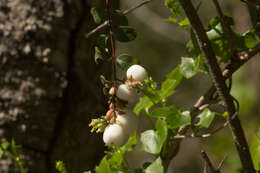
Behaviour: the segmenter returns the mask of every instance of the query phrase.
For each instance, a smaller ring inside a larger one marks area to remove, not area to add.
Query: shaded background
[[[93,56],[93,50],[96,34],[87,40],[83,36],[96,26],[93,21],[89,11],[91,7],[104,7],[104,0],[93,0],[44,0],[40,1],[32,0],[0,0],[0,136],[2,141],[14,139],[19,144],[23,146],[23,158],[26,166],[30,172],[54,172],[55,160],[64,160],[70,172],[80,172],[93,168],[99,161],[103,154],[104,149],[101,135],[91,134],[88,125],[91,118],[95,118],[106,110],[106,99],[102,94],[102,86],[99,80],[100,74],[105,74],[106,78],[111,78],[111,65],[107,62],[95,64]],[[189,38],[185,32],[173,23],[165,22],[170,15],[170,11],[164,6],[164,1],[153,1],[128,15],[129,24],[137,30],[138,36],[135,41],[128,43],[117,43],[117,54],[127,53],[137,58],[147,69],[154,80],[159,82],[163,81],[166,74],[179,64],[182,56],[190,56],[184,47]],[[203,163],[200,154],[200,149],[205,149],[216,165],[227,155],[228,156],[224,164],[223,172],[234,172],[241,167],[233,143],[230,132],[227,128],[207,139],[189,139],[183,141],[180,152],[172,162],[170,167],[175,173],[196,172],[202,172]],[[257,132],[259,124],[259,94],[258,90],[260,83],[258,72],[259,59],[255,58],[249,62],[234,76],[232,93],[240,102],[240,116],[248,140]],[[190,80],[184,80],[178,88],[176,93],[170,98],[169,103],[175,104],[184,110],[190,108],[195,102],[212,84],[207,75],[200,74]],[[252,27],[246,5],[237,0],[224,1],[219,0],[225,13],[234,17],[236,25],[235,30],[241,33],[245,32]],[[203,21],[206,25],[210,18],[216,15],[213,3],[207,0],[203,0],[199,12]],[[17,166],[6,155],[0,162],[0,172],[18,172]],[[126,9],[136,4],[141,0],[132,0],[130,1],[113,1],[114,8],[118,7],[120,2],[120,8]]]

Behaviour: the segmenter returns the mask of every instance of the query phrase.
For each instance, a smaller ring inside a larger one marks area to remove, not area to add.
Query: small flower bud
[[[115,110],[112,109],[108,110],[106,114],[106,118],[111,119],[114,115],[114,111]]]
[[[114,103],[110,103],[109,108],[110,109],[114,109]]]
[[[109,93],[111,96],[115,95],[116,92],[116,88],[113,86],[114,87],[110,88]]]

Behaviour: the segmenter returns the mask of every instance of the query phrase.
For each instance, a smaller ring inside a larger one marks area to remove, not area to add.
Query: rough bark
[[[2,141],[13,139],[23,147],[23,159],[29,172],[54,172],[55,160],[63,160],[68,168],[69,172],[82,172],[93,168],[103,155],[104,146],[101,137],[95,134],[91,134],[88,126],[90,119],[104,112],[106,107],[106,100],[102,94],[102,87],[98,77],[101,73],[110,78],[111,64],[105,63],[95,64],[93,57],[93,47],[95,43],[95,35],[85,40],[84,35],[96,26],[90,14],[90,8],[94,6],[99,7],[104,5],[104,1],[78,0],[69,1],[63,0],[45,0],[41,1],[31,0],[27,1],[13,0],[0,0],[0,108],[0,136]],[[0,162],[0,172],[16,172],[18,168],[5,157]],[[119,1],[115,1],[115,7]]]

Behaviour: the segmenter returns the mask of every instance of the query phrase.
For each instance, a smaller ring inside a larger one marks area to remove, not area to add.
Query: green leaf
[[[207,31],[207,35],[210,40],[213,40],[221,38],[221,37],[223,33],[223,29],[221,23],[219,23],[215,26],[213,27],[215,28],[210,29],[212,30]]]
[[[127,42],[135,40],[136,36],[137,38],[137,34],[136,30],[128,26],[118,26],[120,27],[116,27],[114,35],[116,40],[120,41],[121,42]]]
[[[180,71],[180,67],[178,65],[178,67],[168,74],[166,80],[162,83],[161,90],[159,91],[156,90],[156,83],[151,81],[150,84],[153,86],[150,86],[151,87],[141,89],[141,90],[145,95],[145,97],[141,98],[134,108],[134,111],[138,116],[142,110],[147,109],[148,109],[159,102],[164,100],[172,94],[174,93],[175,89],[181,81],[182,77],[182,75]],[[147,82],[147,79],[146,82],[148,85],[149,86],[149,78]],[[155,86],[155,88],[152,87]]]
[[[187,44],[186,46],[189,52],[193,54],[191,55],[198,56],[201,54],[200,47],[195,34],[193,30],[191,28],[190,30],[190,40]]]
[[[129,138],[126,144],[121,147],[115,149],[115,150],[112,154],[111,158],[108,161],[108,162],[111,167],[111,169],[118,170],[122,166],[125,153],[128,151],[131,151],[137,143],[138,137],[137,132],[134,132]]]
[[[154,103],[148,98],[150,97],[145,96],[141,98],[140,98],[138,102],[135,106],[134,108],[134,112],[138,115],[142,112],[141,111],[148,108],[148,109],[154,105]]]
[[[162,161],[160,157],[159,157],[150,165],[149,166],[145,171],[145,173],[164,173],[164,169]]]
[[[153,89],[156,89],[157,87],[157,83],[151,78],[153,77],[147,77],[149,78],[145,79],[145,84],[149,87]]]
[[[213,17],[210,21],[208,25],[207,31],[211,30],[215,28],[216,28],[217,25],[221,24],[221,20],[219,16],[215,16],[217,17]],[[224,18],[228,25],[232,26],[234,25],[234,21],[232,17],[226,16]],[[222,32],[223,32],[222,28],[221,31]]]
[[[185,27],[191,24],[190,23],[190,22],[188,18],[186,16],[186,18],[179,22],[178,25],[181,27]]]
[[[127,18],[121,11],[117,10],[115,11],[113,11],[111,15],[111,16],[113,23],[114,24],[120,26],[127,26],[128,24],[128,20]]]
[[[136,105],[134,109],[134,111],[138,116],[142,110],[148,109],[154,105],[162,101],[162,99],[160,95],[160,92],[157,90],[156,89],[157,84],[150,78],[149,78],[145,80],[145,82],[147,86],[147,88],[140,88],[140,89],[145,96],[143,98],[139,99],[139,101]]]
[[[67,171],[65,167],[64,162],[60,161],[57,161],[56,164],[56,169],[61,173],[67,173]]]
[[[250,150],[254,166],[254,167],[258,172],[260,169],[260,140],[259,138],[260,134],[260,130],[259,128],[258,134],[254,136],[250,144]]]
[[[197,65],[195,60],[193,58],[183,57],[182,58],[181,64],[180,66],[180,70],[184,77],[188,79],[194,76],[195,76],[198,71],[198,65]]]
[[[211,19],[208,25],[207,32],[207,34],[210,40],[211,40],[212,46],[214,50],[215,54],[221,58],[221,62],[226,62],[231,56],[232,52],[231,48],[231,44],[229,40],[228,35],[224,29],[223,29],[224,27],[222,26],[220,18],[218,16]],[[225,19],[228,25],[229,24],[230,26],[234,25],[234,22],[232,18],[227,16],[225,16]],[[237,44],[238,44],[237,40],[236,43]],[[235,35],[235,31],[234,34],[232,35]]]
[[[106,47],[107,49],[108,41],[109,37],[108,36],[104,34],[100,34],[99,36],[98,34],[97,40],[97,44],[101,47],[105,49]]]
[[[248,32],[244,35],[244,39],[246,48],[253,48],[260,43],[259,42],[256,38],[255,35],[255,34],[253,30],[252,30]]]
[[[95,170],[96,172],[97,173],[113,173],[113,171],[112,171],[108,162],[106,158],[106,156],[104,156],[100,163],[98,167],[97,166]]]
[[[179,128],[180,126],[187,125],[191,123],[191,119],[190,114],[189,112],[185,112],[181,113],[181,112],[178,108],[173,105],[171,105],[171,106],[159,108],[155,108],[151,113],[151,116],[158,117],[165,117],[167,124],[169,127],[170,128]]]
[[[119,65],[121,69],[126,70],[137,61],[131,56],[126,54],[123,54],[119,55],[116,59],[116,61]]]
[[[16,140],[12,139],[11,144],[11,150],[14,155],[17,156],[20,154],[21,146],[20,145],[16,145],[15,141]]]
[[[215,113],[210,111],[207,107],[206,109],[202,110],[204,111],[197,116],[201,119],[200,120],[197,124],[194,125],[198,126],[208,128],[212,122],[215,116]]]
[[[181,114],[180,110],[175,106],[173,105],[165,107],[163,107],[155,108],[150,114],[155,117],[163,117],[174,116],[176,114]]]
[[[142,143],[142,149],[147,152],[154,154],[156,154],[160,153],[161,150],[163,145],[166,140],[168,131],[166,122],[163,120],[158,119],[156,123],[156,131],[152,130],[148,130],[142,133],[141,132],[141,137],[140,139]]]
[[[8,148],[10,145],[10,143],[8,142],[3,142],[2,144],[1,142],[0,153],[0,159],[1,159],[4,153]]]
[[[166,21],[174,23],[178,23],[178,19],[177,19],[173,17],[168,17],[166,20]]]
[[[182,79],[182,75],[180,71],[180,67],[179,66],[177,67],[171,72],[167,75],[166,79],[162,84],[161,90],[160,93],[162,99],[164,99],[168,97],[173,94],[175,90],[174,89],[178,86]]]
[[[94,54],[95,63],[98,64],[99,62],[97,61],[102,60],[103,60],[103,56],[101,51],[99,47],[96,46],[95,49],[95,56]]]
[[[149,87],[145,88],[140,88],[141,92],[150,99],[153,103],[154,104],[158,103],[161,99],[160,94],[157,90]]]
[[[1,147],[0,149],[0,159],[3,157],[4,153],[3,149]]]
[[[98,24],[99,24],[104,20],[105,16],[105,10],[102,8],[91,8],[91,11],[90,11],[95,23]]]
[[[1,145],[1,146],[4,150],[8,150],[7,149],[10,145],[10,143],[8,142],[3,142]]]
[[[177,17],[178,16],[182,16],[182,8],[179,2],[175,0],[165,0],[165,6],[169,8],[173,15]]]

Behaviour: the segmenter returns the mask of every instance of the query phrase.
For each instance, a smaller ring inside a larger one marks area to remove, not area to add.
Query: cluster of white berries
[[[136,103],[140,96],[140,94],[138,94],[137,89],[132,86],[134,86],[144,81],[147,76],[147,72],[146,71],[142,66],[138,65],[132,65],[132,66],[128,68],[127,73],[126,72],[127,79],[125,83],[118,86],[116,90],[116,96],[121,100],[126,101],[129,105],[119,108],[120,110],[115,111],[115,123],[109,124],[105,129],[103,135],[103,140],[107,145],[112,146],[118,146],[124,144],[132,132],[137,129],[138,121],[138,117],[128,108],[132,106]]]

